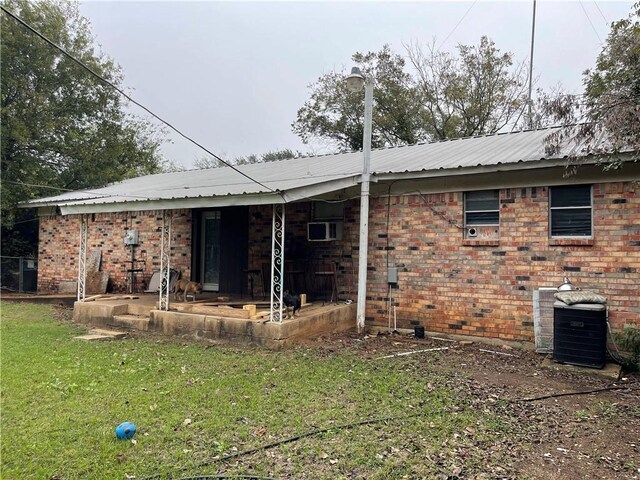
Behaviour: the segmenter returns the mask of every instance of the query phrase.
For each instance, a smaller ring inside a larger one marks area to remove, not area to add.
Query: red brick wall
[[[141,211],[140,212],[108,213],[88,215],[88,239],[87,252],[98,249],[102,250],[102,270],[109,272],[110,290],[116,292],[123,292],[127,290],[129,281],[126,270],[130,268],[131,249],[123,244],[126,230],[135,229],[139,230],[139,244],[136,248],[137,267],[144,270],[142,275],[138,274],[137,285],[141,289],[141,279],[148,282],[154,270],[160,270],[160,231],[162,224],[162,211]],[[56,291],[61,281],[76,281],[77,275],[80,215],[40,217],[38,268],[38,290],[43,293]],[[191,265],[191,210],[175,210],[173,214],[171,252],[171,268],[182,271],[183,276],[189,277]]]
[[[321,262],[330,262],[337,266],[337,286],[339,298],[356,298],[357,259],[353,260],[353,250],[357,251],[358,244],[357,202],[346,202],[345,207],[345,221],[343,227],[343,240],[324,242],[307,242],[307,224],[311,219],[311,203],[300,203],[287,205],[285,211],[285,262],[296,259],[295,268],[305,270],[306,293],[312,298],[313,292],[325,288],[324,280],[315,277],[314,271]],[[250,207],[249,222],[249,269],[269,268],[271,257],[272,205]],[[296,293],[303,293],[304,288],[300,286],[302,280],[298,275],[294,280],[297,284]]]
[[[614,330],[631,323],[640,324],[640,199],[631,182],[593,185],[593,210],[594,236],[592,241],[553,241],[548,236],[548,187],[501,189],[499,241],[463,239],[463,196],[461,192],[442,194],[398,196],[376,199],[372,201],[369,241],[370,245],[367,323],[387,326],[387,253],[390,265],[399,268],[399,284],[391,290],[399,327],[410,328],[420,324],[433,331],[521,340],[533,340],[532,292],[537,288],[558,286],[566,274],[578,287],[595,291],[608,297],[610,321]],[[389,209],[389,228],[387,236],[387,209]]]
[[[619,330],[626,324],[640,324],[640,197],[631,182],[593,185],[594,239],[587,241],[555,241],[548,237],[548,187],[501,189],[499,240],[463,239],[463,193],[412,195],[372,198],[369,236],[368,297],[367,324],[387,325],[388,303],[387,264],[399,268],[399,282],[391,291],[400,329],[421,325],[433,331],[521,340],[533,340],[532,295],[536,288],[558,286],[566,274],[581,289],[592,289],[608,297],[612,327]],[[286,205],[286,259],[297,258],[306,273],[307,294],[314,290],[314,266],[321,260],[337,262],[339,297],[355,300],[357,291],[359,204],[357,199],[346,203],[343,241],[306,242],[306,223],[311,220],[311,203]],[[159,268],[161,212],[97,214],[89,221],[89,249],[102,248],[103,268],[109,272],[115,291],[125,291],[127,284],[126,271],[131,251],[123,245],[126,229],[138,228],[141,242],[136,257],[143,260],[146,280]],[[40,218],[39,289],[44,292],[51,290],[62,280],[76,280],[77,270],[79,216]],[[272,206],[249,207],[249,269],[260,269],[271,262],[271,228]],[[171,265],[189,276],[191,260],[191,210],[174,211]]]

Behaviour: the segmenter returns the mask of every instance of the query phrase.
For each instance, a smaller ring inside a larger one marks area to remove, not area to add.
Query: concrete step
[[[102,329],[96,328],[98,329],[93,329],[89,331],[89,334],[94,335],[101,335],[110,336],[115,339],[124,337],[128,334],[126,332],[113,330]]]
[[[135,304],[131,303],[127,305],[127,313],[133,315],[148,316],[151,310],[155,309],[155,305]]]
[[[90,333],[73,338],[86,341],[111,340],[118,339],[122,338],[126,336],[126,332],[116,331],[112,330],[98,329],[93,329],[88,332]]]
[[[148,326],[150,321],[150,317],[142,315],[123,314],[119,315],[114,315],[110,322],[110,326],[132,329],[140,330],[144,331],[148,330]]]
[[[74,339],[76,339],[86,341],[112,340],[116,337],[110,336],[112,335],[92,334],[85,334],[87,335],[83,335],[74,337]]]

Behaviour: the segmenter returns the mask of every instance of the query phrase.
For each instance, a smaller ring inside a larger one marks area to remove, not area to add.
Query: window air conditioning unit
[[[342,240],[343,226],[342,222],[309,222],[307,226],[307,237],[308,241],[321,241]]]

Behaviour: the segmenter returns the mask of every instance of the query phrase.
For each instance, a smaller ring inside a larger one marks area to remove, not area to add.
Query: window
[[[592,194],[590,185],[570,185],[572,186],[550,187],[550,231],[552,237],[588,237],[592,235]]]
[[[499,190],[486,190],[482,191],[466,192],[464,198],[464,219],[466,227],[475,226],[482,226],[499,225]]]
[[[313,212],[312,217],[313,221],[337,220],[342,221],[344,217],[344,202],[327,202],[317,201],[313,203]]]

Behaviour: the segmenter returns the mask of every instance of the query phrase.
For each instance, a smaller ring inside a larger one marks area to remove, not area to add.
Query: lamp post
[[[363,167],[361,183],[360,222],[359,245],[358,283],[357,302],[357,329],[359,333],[363,331],[365,323],[366,301],[367,273],[368,247],[369,188],[370,184],[370,165],[371,149],[373,92],[374,82],[371,76],[365,77],[358,67],[353,67],[351,73],[346,79],[347,88],[353,92],[361,91],[364,85],[365,91],[365,103],[363,145]]]

